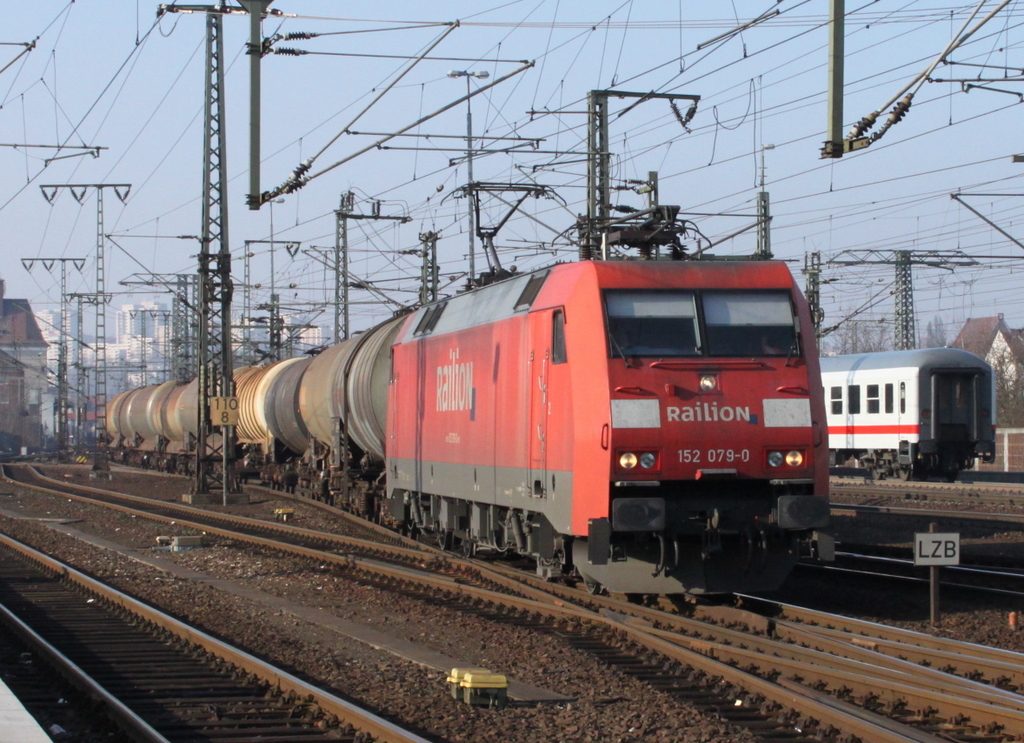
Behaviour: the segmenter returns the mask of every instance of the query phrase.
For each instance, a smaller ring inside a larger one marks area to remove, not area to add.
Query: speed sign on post
[[[239,405],[237,397],[210,397],[210,423],[214,426],[237,426],[239,418]]]

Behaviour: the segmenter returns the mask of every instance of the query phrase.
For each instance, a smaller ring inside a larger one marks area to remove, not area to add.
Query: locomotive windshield
[[[789,295],[785,292],[746,292],[739,294],[728,292],[707,292],[703,297],[703,309],[708,327],[708,353],[713,356],[786,356],[797,353],[797,330]]]
[[[702,297],[709,356],[786,356],[797,353],[797,337],[789,294],[782,292],[705,292]]]
[[[610,291],[605,294],[611,350],[612,356],[694,356],[700,353],[695,296],[692,292],[669,291],[644,292]]]
[[[605,296],[611,356],[643,356],[672,357],[705,355],[730,357],[787,356],[798,351],[796,330],[789,293],[774,291],[746,292],[708,291],[699,293],[682,291],[606,291]],[[699,321],[698,306],[702,308],[703,328]]]

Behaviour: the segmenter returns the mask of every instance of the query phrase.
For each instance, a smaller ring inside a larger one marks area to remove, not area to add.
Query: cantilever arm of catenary
[[[403,70],[387,85],[354,117],[332,138],[316,153],[305,161],[304,164],[310,164],[320,156],[344,134],[350,131],[351,127],[355,125],[363,115],[367,112],[417,65],[423,59],[454,30],[459,27],[459,21],[449,23],[447,28],[424,50],[411,61],[407,67]]]
[[[870,142],[877,141],[889,128],[900,120],[909,108],[914,95],[927,80],[936,67],[952,52],[963,44],[1008,4],[1011,0],[1004,0],[971,29],[965,33],[965,29],[971,23],[987,0],[980,0],[980,2],[945,48],[931,63],[927,68],[916,76],[884,104],[875,111],[863,118],[855,124],[845,139],[850,140],[858,139],[867,131],[872,128],[880,115],[891,105],[895,103],[906,93],[906,97],[893,109],[887,122],[880,130],[870,137]]]
[[[518,68],[486,85],[480,87],[470,93],[455,100],[434,112],[419,119],[330,165],[311,175],[307,174],[316,156],[304,161],[285,182],[272,191],[262,193],[261,204],[279,195],[295,192],[314,179],[402,134],[507,80],[533,67],[535,63],[529,60]]]

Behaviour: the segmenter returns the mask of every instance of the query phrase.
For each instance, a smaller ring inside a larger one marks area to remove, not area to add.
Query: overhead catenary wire
[[[649,146],[645,141],[642,145],[636,132],[641,131],[630,126],[623,136],[628,137],[630,142],[634,144],[632,156],[627,155],[622,158],[621,162],[624,167],[633,167],[633,164],[642,162],[643,158],[656,147],[679,140],[679,138],[665,135],[661,141]],[[670,166],[669,172],[663,173],[662,178],[663,182],[676,178],[682,179],[703,178],[715,178],[717,173],[723,171],[717,170],[698,169],[689,174],[684,174],[682,169]],[[512,127],[521,126],[523,121],[522,117],[512,119],[506,123],[500,118],[492,118],[488,128],[490,133],[499,134],[499,126]],[[419,202],[412,198],[413,204],[410,214],[419,214],[436,213],[435,203],[427,200]],[[426,167],[427,173],[417,173],[417,180],[421,181],[425,178],[437,178],[444,175],[445,167],[440,167],[433,169]],[[306,225],[319,219],[326,219],[329,215],[325,212],[318,215],[303,214],[301,224]],[[528,160],[522,157],[517,157],[502,164],[505,172],[511,172],[516,165]],[[557,136],[564,136],[565,132],[570,131],[567,126],[545,127],[545,135],[552,131]],[[898,29],[908,28],[912,22],[917,20],[908,15],[900,23],[892,24],[891,28]],[[578,175],[572,183],[565,184],[567,188],[579,188],[579,180]],[[708,131],[699,128],[695,131],[698,136],[707,136]],[[500,106],[495,106],[495,112],[504,113],[509,108]],[[734,199],[745,198],[745,194],[739,191],[732,195]],[[554,26],[548,25],[543,27],[545,35],[549,35],[549,29],[554,30]],[[505,24],[509,28],[528,28],[528,26],[517,26],[513,24]],[[635,21],[630,26],[635,29],[643,29],[642,25],[638,26]],[[818,192],[808,193],[809,199],[819,195]],[[785,225],[777,220],[776,224],[780,229],[784,229]],[[727,203],[729,194],[725,196],[719,203]],[[802,203],[799,199],[793,199],[791,205]],[[613,25],[617,22],[613,19],[611,28],[621,28],[621,26]],[[386,190],[391,190],[389,183],[387,189],[375,189],[382,193]],[[544,220],[543,211],[538,211],[539,218]],[[401,187],[401,182],[394,189],[396,194]],[[779,203],[780,207],[785,208],[784,202],[780,198]],[[750,155],[741,153],[736,158],[742,158]],[[496,171],[501,171],[496,162],[494,167]],[[644,129],[650,129],[649,125],[645,121]],[[807,170],[807,174],[817,172],[814,170]],[[553,86],[552,90],[557,91],[559,86]],[[557,68],[548,67],[557,73]],[[404,179],[398,178],[397,180],[407,183]],[[797,142],[803,140],[794,140],[794,147]],[[726,168],[731,163],[725,162]],[[301,223],[297,216],[296,223]],[[563,117],[562,123],[567,123]],[[735,150],[731,145],[729,150]],[[547,205],[541,205],[547,210]],[[450,225],[456,224],[453,220]],[[798,180],[794,176],[793,181]],[[556,208],[552,204],[550,208]],[[666,110],[664,116],[668,115]],[[875,19],[876,23],[881,22]]]

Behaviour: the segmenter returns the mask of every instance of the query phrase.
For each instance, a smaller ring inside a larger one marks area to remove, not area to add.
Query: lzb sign
[[[915,533],[915,542],[914,565],[922,566],[960,565],[960,533]]]

